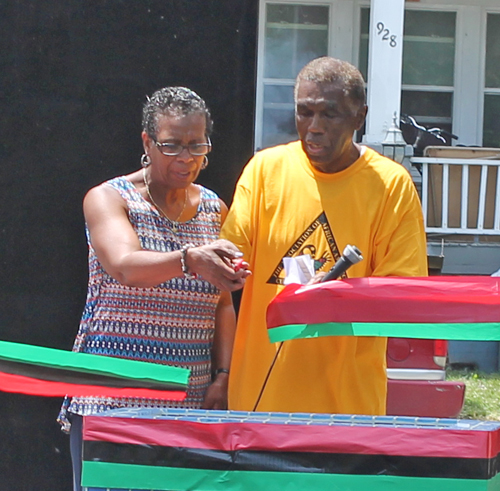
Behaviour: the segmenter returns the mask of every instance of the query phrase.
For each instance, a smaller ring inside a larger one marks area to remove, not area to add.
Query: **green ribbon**
[[[114,489],[127,489],[171,491],[236,491],[256,489],[271,490],[334,491],[358,491],[362,489],[373,491],[500,491],[500,473],[490,480],[425,478],[379,475],[359,475],[289,472],[229,471],[177,468],[84,461],[83,466],[82,483],[83,487],[92,487]]]
[[[492,323],[360,323],[331,323],[309,324],[292,324],[268,329],[269,339],[273,342],[279,342],[293,339],[312,338],[327,336],[360,336],[393,337],[428,339],[461,340],[486,341],[500,341],[500,322]]]
[[[140,361],[128,360],[106,356],[66,351],[43,347],[0,341],[0,359],[55,368],[135,380],[144,380],[163,383],[176,386],[182,389],[187,386],[190,370],[185,368],[175,367]]]

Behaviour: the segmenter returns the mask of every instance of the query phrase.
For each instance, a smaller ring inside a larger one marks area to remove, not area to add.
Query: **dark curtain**
[[[128,173],[139,167],[142,150],[140,135],[141,108],[147,94],[166,85],[182,85],[194,89],[208,102],[215,123],[210,164],[198,181],[216,191],[229,204],[237,177],[252,153],[258,0],[102,0],[96,3],[80,0],[21,0],[0,3],[0,151],[2,188],[0,226],[0,339],[70,350],[85,299],[87,275],[86,250],[81,202],[87,189],[114,176]],[[71,486],[68,442],[54,421],[61,401],[0,393],[0,491],[67,491]]]

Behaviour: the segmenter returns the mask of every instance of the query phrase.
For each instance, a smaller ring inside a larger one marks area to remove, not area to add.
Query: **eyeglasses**
[[[192,156],[202,156],[206,155],[211,151],[212,145],[209,137],[207,143],[195,143],[183,146],[185,145],[171,143],[161,143],[153,140],[155,144],[158,148],[160,152],[166,156],[176,156],[182,153],[183,149],[187,149]]]

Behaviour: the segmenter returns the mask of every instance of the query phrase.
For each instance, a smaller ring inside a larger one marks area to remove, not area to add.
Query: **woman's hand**
[[[207,389],[202,406],[202,409],[217,409],[224,410],[228,408],[228,382],[229,374],[221,372],[217,374],[215,379]]]
[[[241,261],[241,253],[237,247],[229,241],[220,239],[203,246],[190,248],[186,253],[186,257],[185,262],[190,273],[195,274],[209,282],[221,290],[226,291],[234,291],[244,287],[245,279],[251,273],[248,269],[248,263]]]

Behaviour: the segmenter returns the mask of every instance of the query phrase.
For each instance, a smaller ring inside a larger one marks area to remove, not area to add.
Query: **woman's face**
[[[199,174],[204,156],[193,156],[185,147],[179,155],[173,156],[164,155],[156,144],[144,131],[142,137],[145,151],[151,159],[150,181],[155,181],[171,189],[185,188],[190,184],[195,181]],[[158,143],[166,143],[179,144],[185,146],[198,143],[204,143],[208,141],[205,133],[206,129],[206,121],[203,113],[193,113],[188,115],[178,116],[161,116],[158,121],[158,131],[156,137]]]

